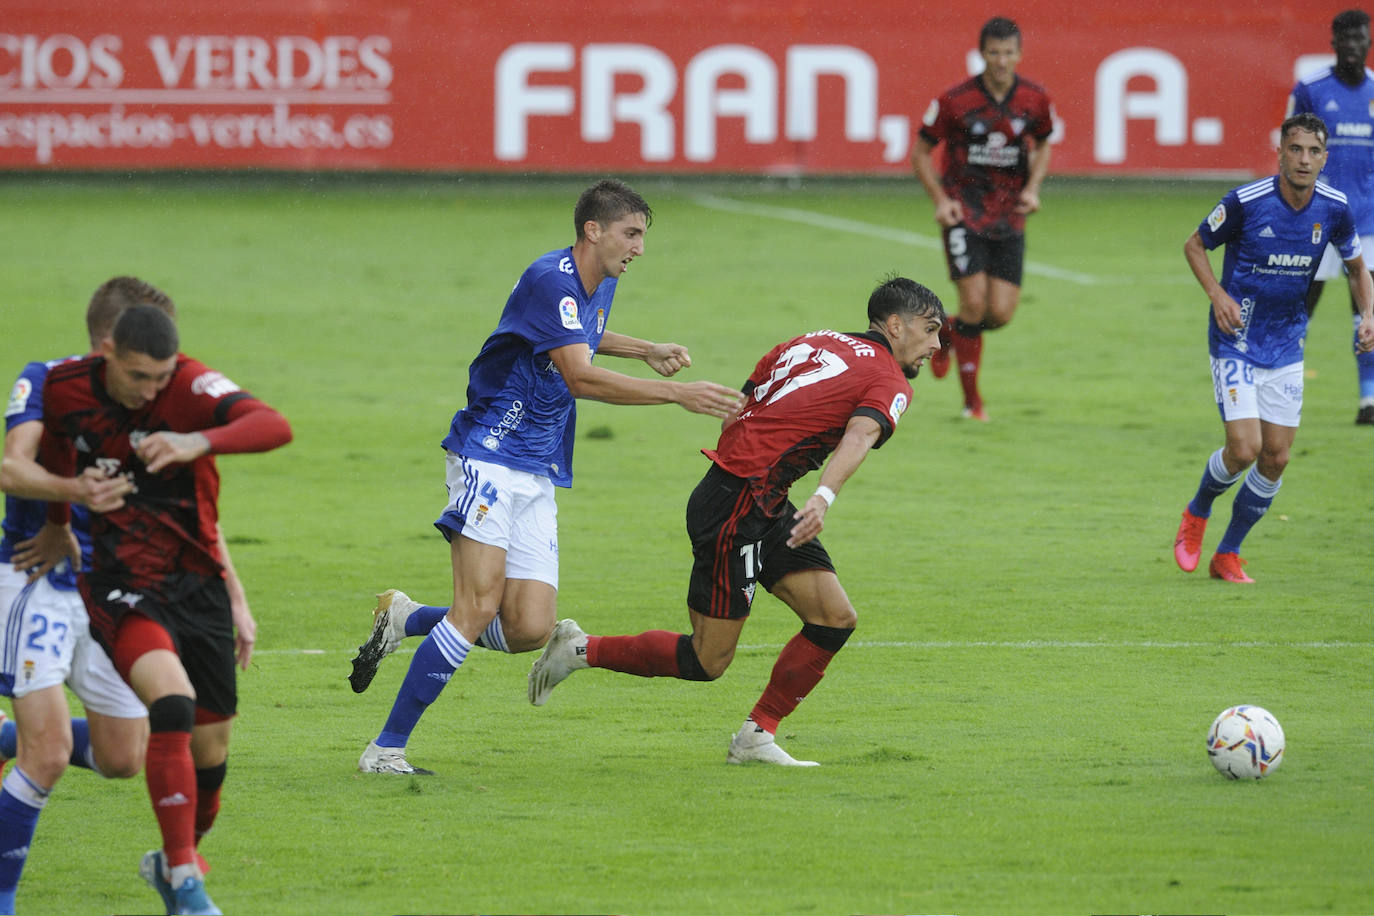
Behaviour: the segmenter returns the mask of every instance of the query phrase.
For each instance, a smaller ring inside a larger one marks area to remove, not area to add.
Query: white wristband
[[[836,495],[829,487],[822,485],[817,487],[813,495],[821,497],[826,502],[827,506],[833,505]]]

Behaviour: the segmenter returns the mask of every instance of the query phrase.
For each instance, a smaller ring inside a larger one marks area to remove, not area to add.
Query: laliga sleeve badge
[[[1207,223],[1212,232],[1216,232],[1224,223],[1227,216],[1226,209],[1223,203],[1219,203],[1207,218]]]
[[[559,315],[563,326],[570,330],[581,330],[582,326],[579,319],[576,301],[571,297],[565,297],[558,303]]]

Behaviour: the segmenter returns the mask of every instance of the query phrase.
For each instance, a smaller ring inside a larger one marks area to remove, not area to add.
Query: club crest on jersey
[[[600,307],[597,311],[596,333],[600,334],[604,333],[605,323],[605,309]]]
[[[752,602],[754,598],[757,582],[750,582],[749,584],[741,589],[745,596],[746,602],[746,606],[752,606]]]
[[[908,399],[905,394],[899,392],[894,398],[889,410],[890,417],[893,421],[894,425],[898,422],[908,405]]]
[[[19,414],[27,407],[27,403],[32,391],[32,383],[26,378],[19,378],[12,389],[5,416],[7,417]]]
[[[1215,232],[1223,225],[1226,219],[1227,215],[1225,207],[1223,203],[1219,203],[1207,218],[1207,223],[1211,231]]]
[[[1313,226],[1311,241],[1313,245],[1320,244],[1322,237],[1322,223],[1315,223]]]
[[[479,503],[470,521],[474,527],[480,527],[490,510],[490,506],[485,503]]]
[[[564,297],[558,304],[560,318],[564,327],[570,330],[578,330],[582,328],[578,315],[577,302],[571,297]]]

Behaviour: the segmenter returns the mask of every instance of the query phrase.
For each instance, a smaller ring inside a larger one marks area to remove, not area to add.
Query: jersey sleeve
[[[1285,117],[1290,117],[1296,114],[1305,113],[1315,113],[1311,101],[1307,86],[1304,82],[1299,82],[1294,85],[1289,97]]]
[[[47,372],[47,364],[40,362],[31,362],[26,365],[16,379],[11,391],[5,415],[5,429],[10,430],[24,422],[41,421],[43,414],[43,387]]]
[[[1232,190],[1228,192],[1198,227],[1198,233],[1206,249],[1211,250],[1234,238],[1240,233],[1244,220],[1243,208],[1236,193]]]
[[[528,341],[535,354],[542,354],[559,347],[580,343],[588,343],[588,335],[579,318],[579,302],[574,284],[578,282],[575,275],[565,275],[559,270],[547,270],[540,273],[526,275],[521,280],[515,296],[517,332]]]
[[[854,412],[855,416],[867,416],[877,421],[881,429],[879,437],[873,448],[881,447],[892,435],[901,417],[911,402],[912,389],[905,379],[895,375],[877,377],[864,393]]]
[[[1342,217],[1334,228],[1331,239],[1343,261],[1349,261],[1363,254],[1361,240],[1353,214],[1347,206],[1342,211]]]
[[[949,109],[947,94],[932,99],[922,118],[919,135],[932,145],[937,145],[948,138],[949,126],[947,114]]]

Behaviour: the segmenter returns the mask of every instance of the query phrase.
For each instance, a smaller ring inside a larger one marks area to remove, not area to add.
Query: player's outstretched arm
[[[670,377],[683,368],[692,366],[687,347],[673,343],[656,343],[610,332],[602,336],[599,352],[605,355],[637,359],[644,362],[662,376]]]
[[[190,462],[208,453],[223,454],[260,452],[272,450],[291,441],[292,431],[286,419],[274,409],[256,400],[238,401],[229,408],[226,424],[201,431],[185,433],[160,432],[150,435],[139,443],[137,453],[152,474],[172,464]]]
[[[685,383],[662,380],[633,378],[592,364],[590,348],[585,344],[574,344],[549,350],[549,355],[574,397],[625,405],[642,405],[676,403],[691,412],[724,418],[734,413],[743,401],[737,390],[710,381],[697,381]]]
[[[62,449],[57,440],[44,432],[40,421],[27,421],[11,428],[7,434],[3,459],[0,463],[0,489],[13,496],[56,503],[80,503],[98,512],[114,511],[124,505],[124,496],[133,491],[133,483],[123,475],[108,476],[93,466],[80,475],[72,476],[51,471],[36,459],[40,449],[45,449],[50,459]],[[67,471],[74,471],[74,452],[68,447],[70,462],[64,466]],[[57,524],[64,524],[66,519],[58,519]]]

